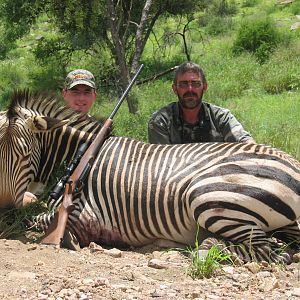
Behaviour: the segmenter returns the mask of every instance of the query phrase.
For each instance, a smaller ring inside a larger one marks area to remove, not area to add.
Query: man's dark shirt
[[[150,143],[161,144],[176,144],[200,142],[243,142],[253,138],[249,134],[231,113],[229,110],[202,101],[198,124],[189,124],[183,121],[181,109],[178,102],[174,102],[154,113],[148,123],[148,139]]]

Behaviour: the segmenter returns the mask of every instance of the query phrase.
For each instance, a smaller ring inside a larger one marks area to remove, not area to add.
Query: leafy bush
[[[12,89],[20,89],[25,88],[30,86],[30,82],[28,79],[28,71],[20,66],[15,64],[11,61],[7,61],[9,62],[3,62],[0,66],[0,72],[1,76],[0,85],[0,110],[4,110],[7,106],[7,102],[11,93]]]
[[[236,38],[233,44],[233,54],[241,54],[244,50],[254,54],[260,63],[262,63],[266,61],[279,43],[280,41],[280,34],[274,23],[270,18],[266,17],[256,17],[254,18],[248,18],[243,21],[239,30]]]
[[[233,24],[232,19],[229,17],[211,16],[207,19],[209,19],[209,21],[207,24],[205,29],[206,33],[210,34],[211,35],[218,35],[226,32],[233,28]]]
[[[257,4],[257,0],[245,0],[241,3],[241,7],[253,7]]]
[[[298,1],[293,2],[290,6],[290,11],[295,15],[296,15],[300,14],[300,2]]]
[[[225,17],[223,16],[233,15],[237,13],[237,8],[236,4],[234,0],[229,1],[225,0],[213,0],[208,8],[209,14],[216,16]]]

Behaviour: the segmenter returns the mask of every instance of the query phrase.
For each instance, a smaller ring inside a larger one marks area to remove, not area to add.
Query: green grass
[[[190,265],[187,270],[187,274],[194,279],[198,279],[209,278],[213,276],[217,270],[221,268],[222,264],[233,264],[233,261],[231,259],[230,254],[226,253],[225,252],[221,245],[214,245],[208,250],[200,250],[198,238],[196,238],[194,247],[189,247],[182,251],[187,254],[191,259]],[[199,226],[197,229],[196,237],[199,237]]]
[[[46,211],[45,207],[39,202],[35,202],[19,209],[15,208],[6,209],[0,211],[0,239],[17,238],[24,235],[28,228],[28,221],[30,221],[32,216],[38,215],[38,214]]]
[[[188,250],[190,253],[191,259],[191,263],[186,273],[194,279],[198,279],[209,278],[213,276],[217,270],[221,268],[223,264],[232,264],[232,262],[229,255],[224,253],[223,249],[216,245],[217,246],[213,245],[208,251],[205,257],[200,254],[199,249]]]
[[[281,149],[296,157],[299,161],[300,157],[300,91],[295,92],[287,92],[276,95],[267,95],[269,94],[258,95],[249,93],[249,96],[245,96],[241,98],[232,100],[228,107],[241,121],[247,130],[252,133],[253,136],[258,143],[267,144]]]

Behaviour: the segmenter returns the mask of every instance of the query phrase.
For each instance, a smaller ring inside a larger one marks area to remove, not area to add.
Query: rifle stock
[[[58,212],[55,213],[54,218],[50,224],[44,237],[41,242],[42,244],[57,245],[59,246],[62,240],[67,222],[68,218],[68,215],[72,212],[75,207],[72,200],[73,196],[72,195],[72,189],[71,182],[70,184],[68,181],[66,189],[65,187],[64,197],[63,201],[59,208]]]
[[[88,175],[92,166],[94,160],[104,142],[112,124],[112,119],[134,83],[143,66],[141,65],[135,75],[122,95],[113,111],[87,149],[81,158],[78,164],[69,178],[65,188],[62,204],[60,206],[48,228],[43,239],[42,238],[41,243],[44,244],[60,246],[66,227],[69,214],[74,210],[75,206],[73,203],[73,192],[77,193],[82,189],[84,182]]]

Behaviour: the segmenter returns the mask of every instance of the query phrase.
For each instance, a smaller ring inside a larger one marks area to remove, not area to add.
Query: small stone
[[[207,295],[207,299],[221,299],[221,297],[216,295]]]
[[[205,260],[208,254],[209,250],[203,249],[199,250],[198,251],[198,258],[202,260]],[[195,255],[193,252],[191,256],[194,256]]]
[[[94,285],[94,280],[90,279],[83,279],[82,282],[83,285],[92,286]]]
[[[27,248],[28,251],[32,251],[37,249],[37,246],[35,245],[33,245]]]
[[[279,283],[277,279],[275,278],[269,278],[264,280],[264,284],[263,291],[268,292],[273,290],[277,288],[279,288]]]
[[[112,284],[111,287],[113,289],[120,289],[122,291],[126,291],[127,290],[127,286],[123,284]]]
[[[261,279],[265,278],[272,277],[272,274],[268,271],[261,271],[257,273],[257,276]]]
[[[226,267],[222,267],[222,269],[225,273],[232,274],[234,273],[234,267],[228,266],[224,266]]]
[[[110,256],[115,258],[119,258],[122,257],[122,251],[118,249],[114,248],[113,249],[105,250],[104,249],[104,253]]]
[[[265,261],[261,261],[260,264],[264,267],[269,267],[269,263]]]
[[[165,292],[161,290],[157,289],[155,289],[154,292],[151,293],[151,296],[154,297],[164,297],[165,296]]]
[[[300,253],[295,253],[293,256],[293,261],[296,263],[300,262]]]
[[[300,288],[294,288],[292,291],[292,295],[298,297],[300,297]]]
[[[103,285],[108,286],[109,284],[109,280],[106,278],[98,277],[100,278],[96,278],[94,281],[94,286],[96,287],[101,286],[105,286]]]
[[[167,289],[169,287],[166,285],[161,284],[159,287],[161,289]]]
[[[200,298],[200,297],[202,293],[203,292],[197,291],[195,291],[191,293],[191,295],[192,299],[196,299]]]
[[[149,267],[157,269],[167,269],[168,267],[166,263],[158,259],[151,259],[150,261],[149,259],[148,266]]]
[[[295,30],[299,28],[300,28],[300,22],[295,22],[295,23],[291,25],[290,30]]]
[[[258,273],[260,270],[260,266],[255,262],[249,262],[251,263],[247,263],[246,262],[245,267],[249,270],[254,274]]]
[[[89,248],[91,253],[98,252],[104,252],[104,249],[99,245],[93,242],[92,241],[89,245]]]

